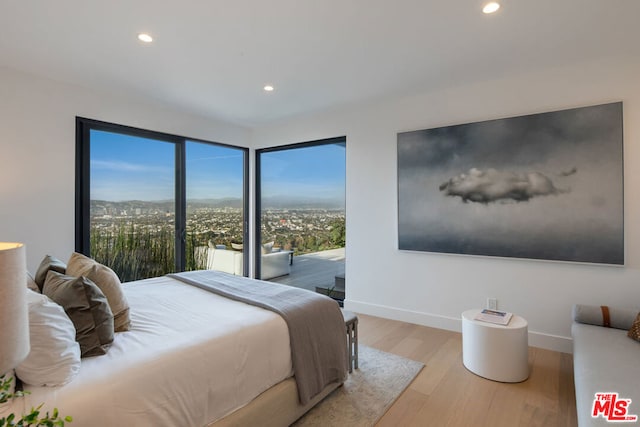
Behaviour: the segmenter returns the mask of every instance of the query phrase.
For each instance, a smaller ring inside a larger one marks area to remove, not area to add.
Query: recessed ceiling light
[[[271,85],[265,85],[263,89],[264,89],[264,91],[270,92],[274,91],[274,87]]]
[[[153,40],[152,36],[146,33],[139,33],[138,35],[138,39],[143,42],[147,43],[151,43]]]
[[[495,12],[500,8],[500,4],[497,2],[490,2],[486,4],[485,4],[482,10],[485,14],[490,14]]]

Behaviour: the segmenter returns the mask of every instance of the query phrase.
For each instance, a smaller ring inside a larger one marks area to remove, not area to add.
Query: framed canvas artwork
[[[623,165],[622,102],[613,103],[524,116],[398,133],[397,140],[398,170],[398,227],[399,249],[457,254],[494,256],[620,265],[624,264]]]

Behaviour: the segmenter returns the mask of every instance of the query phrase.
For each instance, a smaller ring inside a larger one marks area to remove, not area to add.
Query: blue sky
[[[174,199],[175,184],[175,148],[173,143],[107,132],[91,130],[91,199],[115,201],[136,200],[152,201]],[[262,191],[264,197],[282,196],[339,200],[344,201],[345,173],[345,149],[343,145],[324,145],[293,150],[268,152],[262,155]],[[187,174],[187,199],[241,198],[242,194],[243,151],[238,149],[188,141],[186,150]]]
[[[296,149],[267,152],[263,153],[261,159],[261,180],[263,197],[286,197],[329,200],[344,203],[345,195],[345,144],[327,144]]]

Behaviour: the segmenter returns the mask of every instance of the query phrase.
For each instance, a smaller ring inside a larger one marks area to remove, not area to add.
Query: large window
[[[76,223],[76,250],[90,256],[114,269],[123,281],[153,277],[172,272],[208,268],[208,248],[246,240],[247,149],[208,142],[86,119],[77,118]],[[246,255],[240,273],[246,272]]]
[[[344,298],[345,242],[345,199],[346,141],[344,137],[257,150],[256,154],[257,196],[257,213],[256,277],[330,294],[338,299]]]

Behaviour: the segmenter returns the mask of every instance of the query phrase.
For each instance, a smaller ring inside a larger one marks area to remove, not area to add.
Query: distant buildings
[[[263,211],[261,232],[263,242],[274,241],[280,246],[295,250],[296,253],[313,251],[319,248],[330,248],[332,239],[331,232],[336,225],[341,223],[344,230],[345,212],[342,210],[304,208],[268,209]],[[92,233],[99,233],[103,236],[124,233],[135,235],[148,235],[161,234],[167,237],[167,231],[173,232],[175,219],[173,202],[165,202],[127,201],[123,202],[91,201],[91,217]],[[232,242],[243,242],[243,214],[241,208],[227,206],[217,207],[196,206],[187,208],[187,239],[191,238],[194,246],[206,245],[210,240],[215,244],[224,244],[228,245]]]

